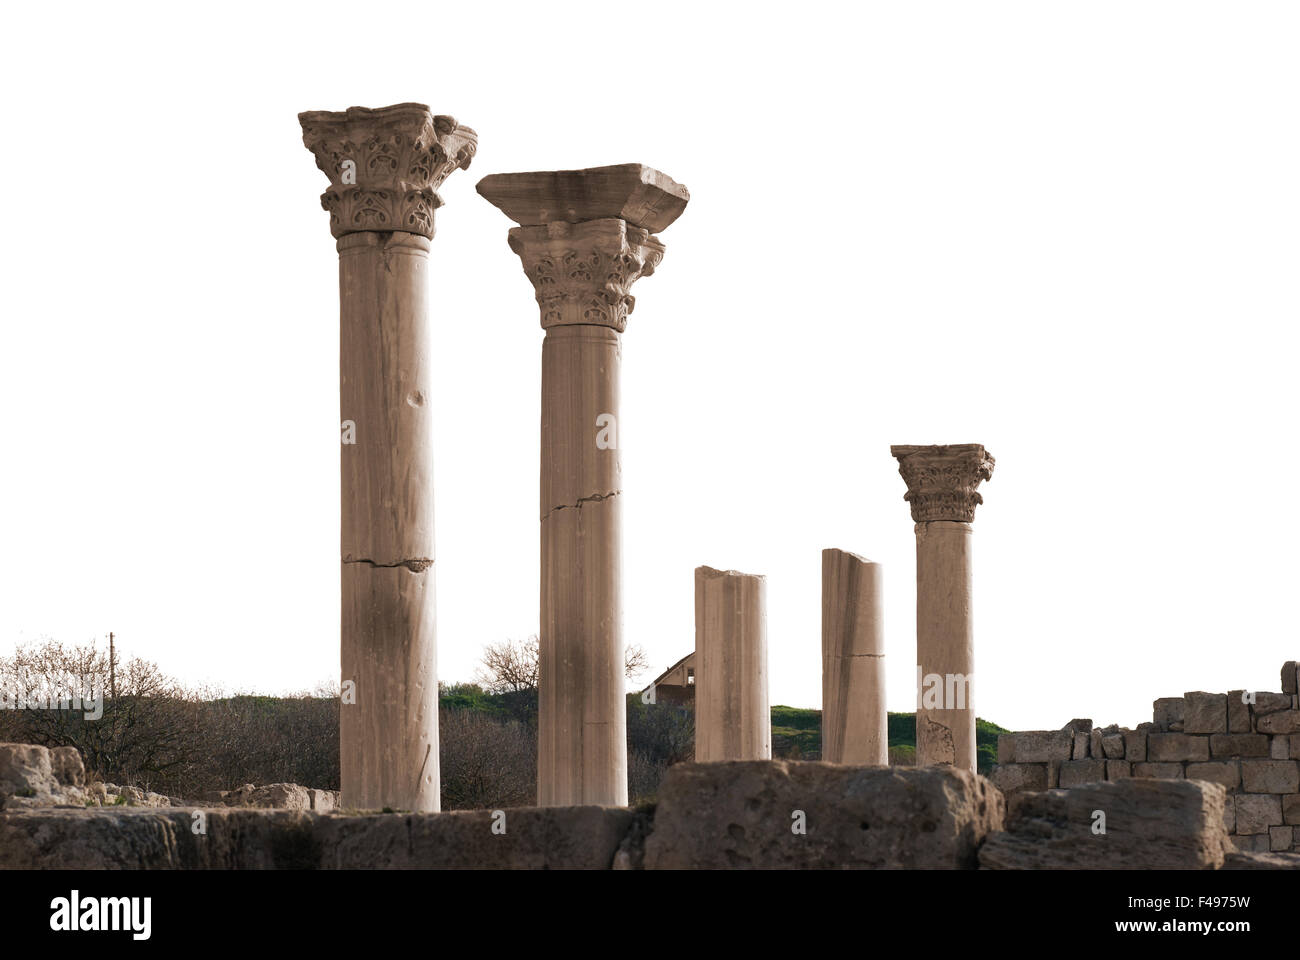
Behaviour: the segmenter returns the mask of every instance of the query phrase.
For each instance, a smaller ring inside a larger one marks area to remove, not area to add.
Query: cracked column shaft
[[[542,353],[540,513],[541,567],[539,651],[538,804],[544,806],[587,804],[626,805],[628,798],[621,590],[621,495],[619,382],[622,332],[635,302],[628,291],[634,281],[655,271],[665,249],[653,235],[681,214],[689,197],[685,189],[661,173],[636,164],[581,170],[491,175],[478,183],[479,192],[518,224],[508,238],[535,290],[545,334]]]
[[[442,203],[435,190],[454,170],[468,166],[476,145],[475,132],[418,104],[407,103],[374,110],[354,107],[342,112],[317,111],[300,114],[304,142],[332,184],[321,199],[338,244],[340,279],[341,520],[341,702],[340,723],[341,805],[346,808],[438,811],[440,803],[435,617],[431,415],[428,405],[427,271],[434,210]]]
[[[888,746],[881,574],[880,565],[849,552],[831,548],[822,551],[822,646],[823,666],[822,759],[829,762],[881,766],[888,764]]]
[[[766,578],[702,566],[695,570],[696,669],[695,700],[695,758],[696,762],[771,759],[771,723],[768,690],[766,616]]]
[[[917,668],[916,765],[951,765],[974,772],[977,768],[971,573],[971,536],[975,507],[984,501],[977,489],[981,481],[990,479],[996,462],[980,444],[890,447],[908,488],[905,498],[911,505],[917,544]]]

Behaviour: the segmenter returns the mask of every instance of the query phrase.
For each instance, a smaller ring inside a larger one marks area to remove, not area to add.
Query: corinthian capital
[[[434,116],[425,104],[405,103],[377,109],[351,107],[342,112],[312,111],[299,114],[304,144],[315,156],[317,165],[328,177],[331,185],[321,197],[321,206],[330,213],[331,232],[337,238],[349,233],[369,231],[403,231],[432,238],[434,234],[434,210],[443,203],[436,190],[454,170],[468,167],[477,147],[475,131],[459,124],[450,116]]]
[[[625,220],[609,218],[575,224],[559,221],[543,226],[515,227],[509,231],[509,245],[520,258],[526,274],[534,286],[543,328],[578,324],[601,325],[623,332],[636,302],[629,289],[637,279],[652,274],[664,255],[664,246],[645,230],[629,225]]]
[[[899,471],[908,487],[904,500],[910,503],[914,522],[946,521],[973,522],[975,508],[984,501],[977,489],[980,483],[991,478],[996,460],[979,444],[923,446],[893,445],[890,453],[899,460]]]

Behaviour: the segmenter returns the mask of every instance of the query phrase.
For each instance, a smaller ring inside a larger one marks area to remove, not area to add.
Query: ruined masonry
[[[997,761],[990,778],[1012,802],[1025,792],[1075,787],[1100,781],[1116,782],[1129,778],[1200,780],[1222,785],[1228,794],[1223,809],[1224,823],[1238,850],[1255,853],[1300,851],[1300,662],[1288,661],[1281,669],[1281,692],[1231,691],[1227,693],[1186,692],[1182,697],[1156,699],[1153,706],[1153,720],[1131,729],[1114,725],[1096,729],[1090,720],[1073,720],[1060,730],[1023,732],[1000,736]]]

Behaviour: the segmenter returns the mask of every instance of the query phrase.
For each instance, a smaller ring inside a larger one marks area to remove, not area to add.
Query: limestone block
[[[1093,721],[1089,719],[1076,718],[1068,722],[1063,729],[1075,733],[1082,733],[1089,734],[1093,728]]]
[[[1162,732],[1181,732],[1184,719],[1185,704],[1183,698],[1160,698],[1153,702],[1153,720]]]
[[[970,868],[976,866],[976,852],[989,833],[1002,828],[1004,809],[1002,796],[984,777],[951,767],[905,768],[856,767],[817,762],[737,761],[712,763],[682,763],[672,766],[658,792],[654,829],[645,843],[645,869],[850,868]],[[792,829],[802,823],[805,833]]]
[[[1134,763],[1133,768],[1133,778],[1180,779],[1184,779],[1184,766],[1180,763],[1144,762],[1146,763]]]
[[[980,850],[980,867],[991,869],[1212,869],[1220,867],[1233,848],[1224,824],[1225,795],[1222,786],[1201,782],[1124,779],[1116,782],[1092,783],[1069,790],[1057,790],[1021,796],[1004,832],[993,833]],[[1092,833],[1095,810],[1106,812],[1106,834]]]
[[[1245,757],[1269,757],[1269,740],[1267,736],[1256,734],[1210,735],[1211,755],[1216,758]]]
[[[1014,751],[1017,763],[1034,763],[1070,760],[1073,742],[1073,731],[1062,730],[1060,731],[1040,731],[1020,732],[1013,735],[1015,739]]]
[[[1245,691],[1238,690],[1229,692],[1227,705],[1228,715],[1228,733],[1251,733],[1251,723],[1249,706],[1244,699]]]
[[[1292,826],[1286,825],[1282,826],[1274,826],[1269,828],[1270,850],[1274,852],[1291,851],[1294,842]]]
[[[1300,733],[1300,711],[1289,709],[1285,711],[1257,717],[1256,722],[1256,728],[1259,733],[1268,734],[1283,734]]]
[[[1091,737],[1090,733],[1078,732],[1073,733],[1073,744],[1071,760],[1076,761],[1088,759]]]
[[[1300,766],[1295,761],[1253,760],[1245,760],[1241,762],[1242,786],[1244,792],[1262,794],[1268,793],[1285,794],[1300,792]]]
[[[1239,851],[1225,855],[1223,870],[1300,870],[1300,854]]]
[[[1225,798],[1224,813],[1224,820],[1225,828],[1229,834],[1235,833],[1236,821],[1236,807],[1233,796],[1229,796]]]
[[[1227,712],[1227,695],[1199,692],[1189,692],[1184,695],[1184,722],[1183,731],[1190,734],[1228,733]]]
[[[1047,772],[1047,788],[1054,789],[1059,786],[1060,774],[1062,764],[1067,761],[1057,760],[1051,760],[1046,764]]]
[[[1271,737],[1270,750],[1270,758],[1276,760],[1283,760],[1291,758],[1291,747],[1290,742],[1292,737],[1284,735]]]
[[[51,768],[56,779],[62,786],[75,786],[79,787],[85,785],[85,769],[82,757],[78,749],[70,746],[54,747],[50,750]]]
[[[1159,733],[1150,735],[1148,739],[1148,761],[1155,762],[1203,761],[1209,760],[1209,737],[1191,735],[1180,733]]]
[[[1108,760],[1105,761],[1106,767],[1106,779],[1110,781],[1127,778],[1132,776],[1132,764],[1125,760]]]
[[[1091,757],[1100,759],[1104,759],[1104,751],[1102,739],[1102,732],[1100,728],[1094,728],[1091,733],[1091,737],[1089,747],[1089,752]],[[1076,757],[1073,759],[1082,759]]]
[[[1277,794],[1257,794],[1244,793],[1235,795],[1237,830],[1238,835],[1266,834],[1269,826],[1283,825],[1281,799]]]
[[[1281,799],[1282,818],[1284,823],[1290,825],[1300,825],[1300,793],[1283,796]]]
[[[1265,854],[1269,853],[1270,842],[1268,833],[1266,831],[1260,834],[1246,835],[1239,833],[1233,836],[1234,845],[1243,853],[1254,854]]]
[[[1256,718],[1282,711],[1291,709],[1293,704],[1291,695],[1268,692],[1256,692],[1254,703],[1249,705],[1252,713]]]
[[[1134,730],[1124,729],[1123,733],[1125,745],[1125,759],[1131,762],[1145,762],[1147,758],[1147,749],[1149,734],[1159,730],[1158,724],[1150,723],[1141,723]]]
[[[1062,762],[1059,778],[1059,787],[1064,788],[1074,787],[1087,783],[1106,780],[1106,761],[1098,759],[1085,759]]]
[[[1117,727],[1113,730],[1109,729],[1103,730],[1101,736],[1102,756],[1109,760],[1120,760],[1125,759],[1126,754],[1124,734]]]
[[[1281,673],[1282,692],[1294,695],[1300,694],[1300,662],[1294,661],[1289,661],[1282,666]]]
[[[1015,749],[1016,742],[1015,734],[1000,734],[998,737],[997,760],[999,765],[1011,764],[1016,762]]]
[[[991,772],[989,779],[1006,795],[1027,790],[1035,791],[1047,789],[1047,764],[1032,764],[1014,763],[996,765]]]
[[[1290,747],[1290,759],[1300,760],[1300,735],[1294,734],[1289,737]]]
[[[1241,782],[1240,770],[1236,761],[1212,761],[1187,763],[1185,773],[1186,779],[1203,780],[1220,784],[1230,791],[1239,787]]]

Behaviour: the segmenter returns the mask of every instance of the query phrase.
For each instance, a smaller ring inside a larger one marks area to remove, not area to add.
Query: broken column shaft
[[[695,570],[696,669],[695,698],[695,761],[771,759],[771,720],[768,692],[765,577],[701,566]]]
[[[541,571],[539,648],[538,803],[543,806],[582,804],[626,805],[628,797],[621,589],[621,481],[619,424],[621,337],[635,302],[629,291],[634,281],[655,271],[665,249],[653,235],[679,217],[689,199],[686,189],[661,173],[636,163],[581,170],[489,175],[478,183],[479,192],[519,225],[509,231],[509,242],[534,287],[545,333],[542,355],[540,527]]]
[[[911,505],[917,545],[917,671],[916,760],[918,765],[951,765],[974,772],[976,768],[976,715],[973,701],[974,679],[973,627],[971,613],[971,536],[975,507],[984,501],[977,489],[981,481],[990,479],[996,462],[980,444],[890,447],[908,488],[905,498]]]
[[[474,131],[419,104],[407,103],[379,109],[351,108],[343,112],[312,111],[299,114],[304,142],[331,183],[320,202],[329,213],[340,259],[341,560],[342,569],[340,759],[343,808],[438,811],[440,793],[434,585],[434,545],[431,424],[427,329],[427,257],[434,231],[434,210],[442,203],[435,190],[454,170],[468,166],[477,145]]]
[[[822,654],[823,658],[822,759],[830,762],[881,766],[888,764],[888,738],[885,693],[885,672],[881,572],[881,566],[849,552],[828,548],[822,552]]]

